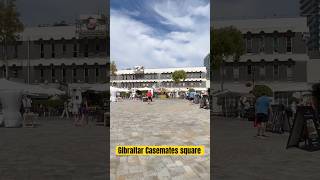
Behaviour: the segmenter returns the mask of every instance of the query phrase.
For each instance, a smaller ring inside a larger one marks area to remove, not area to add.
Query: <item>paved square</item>
[[[209,110],[200,109],[198,105],[192,104],[185,100],[157,100],[151,104],[139,101],[131,100],[133,101],[126,100],[121,102],[111,103],[111,127],[110,131],[111,145],[110,156],[111,164],[110,166],[111,180],[116,180],[121,179],[126,180],[133,179],[140,180],[172,179],[191,180],[203,179],[207,180],[210,176],[210,161],[209,157],[210,145],[210,117]],[[201,156],[197,157],[193,156],[140,156],[118,157],[115,154],[115,145],[205,145],[205,156]]]
[[[256,134],[256,130],[253,126],[253,122],[249,122],[244,120],[234,119],[219,117],[211,117],[214,121],[214,129],[213,133],[214,149],[213,159],[214,169],[213,175],[214,179],[223,180],[258,180],[273,180],[277,179],[282,180],[317,180],[320,176],[319,165],[320,155],[320,151],[314,152],[309,152],[294,148],[286,149],[286,146],[289,134],[276,134],[268,133],[269,137],[266,139],[259,139],[253,136]]]
[[[33,128],[0,128],[0,180],[71,180],[75,179],[80,180],[106,180],[108,167],[107,160],[107,153],[106,146],[109,128],[96,126],[92,123],[86,127],[74,127],[71,120],[62,119],[57,119],[54,120],[44,119],[39,120],[40,126]]]

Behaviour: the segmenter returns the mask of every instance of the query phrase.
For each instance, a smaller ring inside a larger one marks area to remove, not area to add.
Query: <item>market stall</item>
[[[22,96],[25,95],[31,95],[35,96],[40,95],[38,96],[46,94],[47,96],[58,95],[64,94],[64,92],[58,89],[53,88],[49,87],[44,87],[40,85],[32,85],[21,83],[11,81],[4,79],[0,79],[0,100],[2,107],[2,112],[3,116],[0,120],[2,120],[0,124],[5,126],[6,127],[20,127],[22,124],[22,117],[20,111]]]

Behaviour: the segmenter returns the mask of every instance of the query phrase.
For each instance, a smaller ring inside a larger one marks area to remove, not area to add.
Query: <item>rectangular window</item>
[[[62,48],[63,54],[66,54],[66,45],[67,44],[63,43]]]
[[[44,76],[44,70],[42,68],[40,71],[40,76],[42,80]]]
[[[44,44],[42,42],[40,45],[40,57],[43,58],[44,58]]]
[[[73,46],[73,57],[77,57],[77,45],[76,42]]]
[[[100,46],[99,39],[97,39],[96,42],[96,51],[99,52],[100,50]]]
[[[274,75],[276,78],[279,74],[279,65],[278,64],[274,64]]]
[[[96,70],[96,77],[100,76],[99,75],[99,68],[96,68],[95,72]]]
[[[66,75],[66,70],[64,68],[62,71],[62,76],[65,77]]]
[[[77,69],[73,69],[73,75],[74,77],[77,76]]]
[[[248,37],[246,40],[246,47],[247,53],[251,53],[252,51],[252,38]]]
[[[287,37],[286,41],[287,51],[288,52],[292,52],[292,38],[291,37]]]
[[[250,75],[252,74],[252,65],[248,65],[247,68],[247,74]]]
[[[51,47],[52,52],[51,57],[54,58],[55,58],[55,46],[54,42],[52,42]]]
[[[88,74],[88,70],[89,69],[85,68],[85,75],[87,78]]]
[[[18,58],[18,44],[15,44],[14,51],[14,58]]]
[[[260,76],[263,77],[264,77],[266,72],[265,67],[265,65],[262,65],[260,68]]]
[[[52,75],[51,73],[52,77],[55,77],[55,70],[56,69],[52,68],[52,73],[51,71]]]
[[[287,78],[288,80],[292,80],[293,76],[292,69],[292,65],[288,65],[287,68]]]
[[[88,55],[89,47],[87,43],[85,46],[85,48],[84,57],[88,57]]]
[[[239,68],[238,67],[234,67],[233,71],[234,79],[237,80],[239,79]]]
[[[279,39],[276,37],[274,37],[273,42],[274,52],[278,52],[279,44]]]
[[[260,52],[264,52],[265,48],[265,39],[263,35],[260,39]]]

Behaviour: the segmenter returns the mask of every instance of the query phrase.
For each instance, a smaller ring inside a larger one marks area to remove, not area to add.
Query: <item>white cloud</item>
[[[158,27],[152,27],[140,21],[135,20],[126,14],[119,11],[111,11],[110,29],[111,45],[111,60],[115,60],[120,69],[127,68],[131,68],[136,65],[142,65],[149,68],[166,67],[203,66],[203,59],[209,52],[210,42],[209,19],[210,13],[207,9],[209,5],[203,6],[199,6],[193,9],[193,11],[186,11],[189,13],[181,13],[173,12],[173,9],[179,9],[179,7],[174,7],[166,9],[159,8],[155,9],[158,14],[165,18],[165,22],[176,26],[183,30],[179,31],[173,31],[166,34],[157,35]],[[202,21],[197,21],[196,18],[202,18]],[[154,7],[161,7],[157,3]]]

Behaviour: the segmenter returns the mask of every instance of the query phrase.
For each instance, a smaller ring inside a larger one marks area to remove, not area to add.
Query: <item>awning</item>
[[[49,87],[42,85],[31,85],[23,83],[15,82],[4,79],[0,79],[0,91],[20,90],[24,94],[37,95],[60,95],[65,94],[65,92],[55,88]]]

